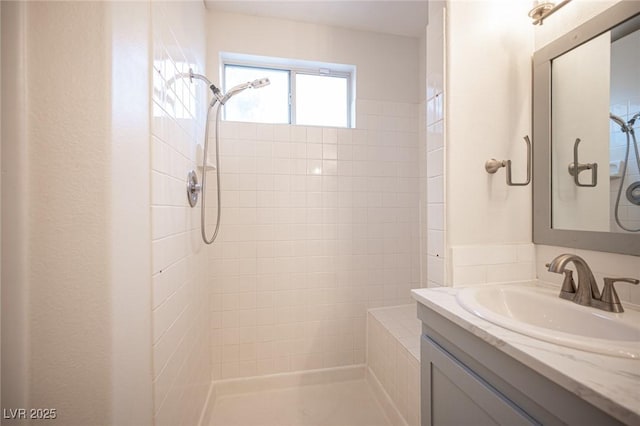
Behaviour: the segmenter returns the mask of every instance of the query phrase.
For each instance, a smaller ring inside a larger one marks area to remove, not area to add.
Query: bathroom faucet
[[[601,297],[594,275],[585,260],[578,256],[570,254],[562,254],[553,259],[548,266],[549,272],[561,273],[565,273],[565,268],[568,262],[574,263],[578,274],[577,287],[574,294],[564,287],[560,295],[561,298],[567,299],[584,306],[591,306],[594,299],[598,301]]]
[[[550,272],[559,273],[565,273],[565,277],[559,297],[569,300],[581,305],[593,307],[611,312],[615,312],[619,313],[624,311],[613,285],[616,282],[620,281],[638,285],[640,281],[632,278],[604,278],[605,284],[601,295],[594,276],[590,268],[584,259],[576,255],[568,254],[561,254],[552,260],[547,266]],[[565,268],[570,261],[574,264],[578,275],[576,287],[573,283],[572,271]]]

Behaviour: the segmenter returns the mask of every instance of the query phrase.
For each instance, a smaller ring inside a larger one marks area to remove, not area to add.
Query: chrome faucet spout
[[[561,298],[569,300],[584,306],[588,306],[611,312],[622,313],[624,310],[614,287],[614,282],[624,282],[637,285],[640,284],[640,280],[633,278],[604,278],[604,287],[601,294],[599,290],[594,276],[586,261],[577,255],[567,254],[561,254],[555,258],[546,266],[550,272],[559,273],[565,273],[565,278],[559,296]],[[566,268],[569,261],[574,264],[578,274],[578,279],[577,286],[574,287],[574,282],[572,276],[572,271]]]
[[[601,297],[595,278],[591,270],[585,260],[576,255],[568,254],[562,254],[553,259],[548,266],[549,272],[564,273],[567,265],[570,262],[574,264],[578,275],[576,292],[574,294],[562,292],[560,297],[568,299],[585,306],[592,306],[594,301],[599,301]]]

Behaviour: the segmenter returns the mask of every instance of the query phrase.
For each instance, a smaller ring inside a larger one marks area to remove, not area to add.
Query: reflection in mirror
[[[611,111],[612,115],[610,141],[610,185],[611,201],[610,217],[611,231],[622,232],[640,232],[640,156],[637,135],[640,131],[640,30],[636,30],[613,41],[611,49]],[[636,17],[635,21],[640,21],[640,17]]]
[[[551,66],[551,147],[552,225],[553,229],[627,233],[640,232],[640,152],[636,134],[640,133],[640,15],[553,59]]]

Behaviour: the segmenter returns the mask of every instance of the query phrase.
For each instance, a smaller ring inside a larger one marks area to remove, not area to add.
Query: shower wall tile
[[[615,219],[616,215],[615,207],[621,183],[621,173],[627,154],[627,135],[621,131],[619,126],[611,122],[610,133],[610,158],[611,162],[616,164],[619,171],[618,176],[610,179],[610,229],[614,232],[629,232],[620,227]],[[623,187],[619,200],[618,217],[621,223],[628,229],[640,229],[640,207],[630,202],[626,196],[626,190],[632,182],[640,181],[640,170],[637,163],[633,146],[633,139],[630,137],[630,145]],[[640,94],[637,98],[631,97],[624,102],[612,106],[612,112],[627,122],[640,111]],[[636,135],[640,134],[640,120],[636,120],[633,128]]]
[[[420,425],[420,345],[421,323],[416,317],[414,304],[410,305],[374,309],[369,311],[367,317],[367,365],[393,403],[407,425]]]
[[[205,88],[198,88],[185,79],[175,77],[193,67],[195,72],[202,72],[204,45],[203,6],[196,3],[175,3],[153,2],[152,6],[153,70],[151,163],[152,263],[153,337],[152,341],[155,425],[196,424],[205,404],[211,378],[209,333],[210,315],[205,275],[206,259],[200,237],[198,211],[189,207],[185,195],[185,181],[188,170],[196,169],[196,146],[202,139],[204,131],[204,107],[206,100]],[[182,21],[178,16],[189,18]]]
[[[452,263],[451,279],[454,286],[476,284],[512,282],[533,280],[536,276],[535,269],[535,246],[529,242],[525,244],[490,245],[466,246],[457,246],[451,247],[449,257]]]
[[[445,194],[446,177],[445,112],[445,88],[444,84],[445,66],[444,56],[445,30],[445,1],[434,1],[429,3],[429,23],[426,30],[426,88],[427,92],[425,110],[425,138],[426,138],[424,187],[421,196],[426,198],[424,216],[424,234],[426,239],[423,249],[423,260],[425,271],[422,282],[422,287],[434,287],[447,285],[447,272],[445,267],[447,259],[445,212],[446,201]]]
[[[418,105],[412,104],[358,100],[358,128],[352,129],[222,122],[221,158],[223,215],[220,235],[209,256],[209,276],[212,333],[211,358],[214,379],[221,379],[365,363],[366,314],[367,308],[411,303],[409,289],[420,287],[419,178]],[[215,218],[212,213],[208,218],[211,227]]]

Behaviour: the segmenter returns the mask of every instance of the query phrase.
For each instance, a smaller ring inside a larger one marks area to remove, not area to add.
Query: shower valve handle
[[[187,195],[190,207],[195,207],[198,200],[199,193],[201,192],[202,188],[201,184],[199,184],[196,172],[192,170],[188,173],[187,186]]]

